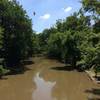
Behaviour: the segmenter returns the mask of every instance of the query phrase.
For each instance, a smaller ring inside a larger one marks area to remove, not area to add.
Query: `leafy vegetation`
[[[1,77],[9,72],[9,70],[3,68],[3,66],[0,66],[0,78],[3,78]]]
[[[77,68],[81,70],[88,69],[94,66],[94,68],[98,69],[97,66],[99,67],[100,65],[100,18],[100,13],[99,11],[100,7],[100,2],[97,0],[82,0],[82,7],[79,11],[74,13],[70,16],[68,17],[64,20],[58,20],[55,25],[55,26],[45,30],[44,29],[43,33],[38,34],[44,37],[38,37],[41,42],[42,46],[47,54],[47,56],[51,58],[55,58],[66,63],[67,63],[71,64],[73,68]],[[86,14],[87,12],[91,14]],[[91,23],[91,21],[93,22],[95,23]]]
[[[31,56],[32,56],[33,52],[33,33],[31,20],[27,15],[25,10],[23,10],[22,6],[15,0],[10,1],[8,0],[0,0],[0,28],[1,26],[0,31],[0,58],[3,58],[4,60],[4,65],[2,65],[8,69],[14,69],[16,66],[18,69],[18,66],[22,60],[26,59]]]
[[[19,3],[15,0],[10,1],[8,0],[0,0],[0,58],[4,59],[3,63],[1,65],[4,67],[0,67],[0,73],[4,72],[2,71],[3,68],[11,69],[15,69],[20,63],[22,61],[36,54],[44,54],[49,57],[52,58],[58,59],[58,60],[71,65],[74,68],[80,69],[82,70],[91,68],[93,65],[97,73],[98,68],[99,70],[100,68],[100,4],[99,0],[83,0],[81,1],[82,5],[82,7],[79,11],[74,13],[68,17],[64,20],[58,20],[55,25],[56,26],[49,28],[51,29],[45,29],[42,33],[38,34],[34,34],[36,33],[32,30],[32,23],[26,12]],[[89,12],[88,13],[88,14],[85,13]]]

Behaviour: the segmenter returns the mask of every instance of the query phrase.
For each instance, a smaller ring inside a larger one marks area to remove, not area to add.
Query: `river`
[[[65,65],[55,60],[52,60],[41,57],[35,57],[37,58],[33,58],[34,63],[32,64],[26,65],[27,70],[23,73],[17,74],[18,75],[13,75],[3,76],[5,77],[1,80],[0,81],[0,100],[100,100],[100,84],[96,84],[91,81],[86,73],[82,72],[78,72],[74,70],[70,70],[66,69]]]

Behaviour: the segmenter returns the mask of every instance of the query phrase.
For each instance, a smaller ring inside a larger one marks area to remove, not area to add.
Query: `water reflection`
[[[37,73],[36,76],[35,76],[33,81],[35,82],[36,86],[36,87],[35,91],[34,91],[32,96],[33,100],[56,100],[56,99],[52,97],[52,90],[53,88],[56,84],[56,82],[49,82],[48,80],[48,82],[43,79],[43,78],[39,76],[41,74]]]

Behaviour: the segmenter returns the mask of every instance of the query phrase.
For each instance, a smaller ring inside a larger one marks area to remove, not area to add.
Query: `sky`
[[[52,27],[56,22],[59,19],[64,19],[69,16],[74,12],[79,10],[81,6],[80,0],[16,0],[20,2],[20,3],[27,12],[28,16],[32,19],[33,29],[34,30],[38,33],[42,32],[44,29]],[[35,11],[36,15],[34,16],[33,12],[34,13]]]

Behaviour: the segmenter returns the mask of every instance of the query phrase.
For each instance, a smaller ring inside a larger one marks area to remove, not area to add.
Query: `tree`
[[[90,13],[90,16],[92,16],[91,21],[94,21],[94,25],[91,27],[93,27],[93,31],[97,33],[99,33],[100,31],[100,27],[99,29],[100,25],[100,0],[82,0],[82,9],[86,12]]]
[[[45,32],[49,34],[47,37],[47,38],[42,39],[48,41],[48,53],[49,57],[54,57],[60,60],[61,61],[65,61],[63,62],[69,63],[74,67],[76,67],[77,62],[81,59],[81,52],[80,48],[79,48],[84,38],[84,34],[83,34],[84,32],[82,31],[85,31],[89,29],[90,29],[90,17],[88,16],[84,16],[83,12],[79,13],[75,13],[72,15],[66,18],[66,20],[59,20],[57,21],[55,26],[54,27],[44,31],[43,32],[42,34]],[[46,35],[44,33],[44,38]],[[45,42],[44,44],[46,44]]]
[[[96,14],[100,14],[100,0],[82,0],[82,6],[85,11],[92,12]]]
[[[60,60],[61,60],[62,56],[62,46],[63,34],[62,34],[58,32],[54,34],[51,34],[48,40],[48,56],[52,58],[56,58]]]
[[[92,25],[93,30],[91,30],[87,40],[87,44],[90,44],[85,48],[89,48],[87,50],[85,49],[87,53],[88,50],[88,52],[85,56],[87,57],[84,57],[88,59],[85,60],[85,64],[87,60],[88,66],[92,67],[90,66],[94,66],[95,70],[99,69],[100,63],[100,51],[99,53],[100,49],[100,28],[99,30],[100,24],[99,25],[100,21],[100,1],[98,0],[82,0],[83,10],[86,12],[90,13],[93,18],[90,19],[93,21],[94,21],[93,27]]]
[[[70,62],[69,63],[73,66],[74,69],[76,66],[76,64],[78,60],[79,60],[81,55],[80,56],[81,52],[80,54],[80,48],[79,50],[78,46],[80,42],[81,38],[80,34],[78,34],[78,32],[74,34],[72,33],[70,32],[72,31],[67,31],[66,34],[66,36],[63,40],[63,52],[61,53],[64,53],[64,58],[66,63]]]
[[[83,5],[81,9],[77,12],[76,12],[69,16],[64,20],[58,20],[54,26],[54,27],[47,30],[44,30],[40,37],[40,40],[42,40],[43,45],[47,45],[46,47],[48,48],[47,52],[48,56],[53,57],[60,60],[61,61],[63,60],[64,62],[69,63],[74,67],[77,68],[83,68],[81,69],[87,68],[85,69],[90,68],[93,66],[99,66],[100,64],[99,62],[100,58],[99,50],[100,46],[100,31],[99,27],[100,19],[100,6],[99,8],[100,3],[99,0],[82,0],[82,5]],[[86,12],[88,12],[88,15],[86,15]],[[90,22],[93,21],[94,23],[94,24]]]
[[[63,33],[58,32],[54,34],[51,34],[48,41],[48,53],[49,57],[53,57],[59,59],[57,60],[63,61],[67,63],[69,62],[74,68],[76,66],[76,62],[80,59],[80,51],[78,47],[80,40],[78,39],[81,39],[78,33],[73,35],[70,31],[65,31],[67,32]]]
[[[15,66],[19,64],[21,60],[25,59],[31,55],[30,52],[31,54],[32,46],[32,33],[33,33],[32,29],[32,25],[31,20],[27,15],[25,10],[23,10],[22,6],[15,0],[11,1],[5,0],[0,0],[0,27],[1,25],[4,29],[3,40],[3,46],[4,54],[3,56],[5,60],[6,66],[10,67]]]

